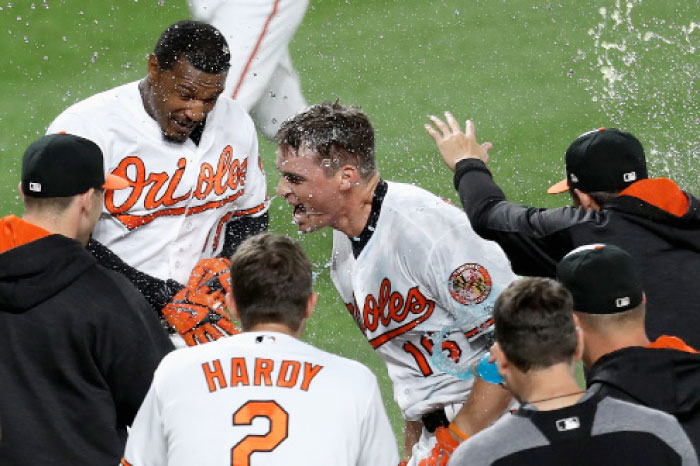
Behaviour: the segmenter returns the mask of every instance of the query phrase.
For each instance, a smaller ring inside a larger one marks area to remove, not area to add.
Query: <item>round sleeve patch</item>
[[[463,305],[469,305],[478,304],[484,301],[490,294],[492,287],[492,280],[486,268],[480,264],[472,263],[466,263],[454,270],[451,274],[449,280],[449,288],[452,298]]]

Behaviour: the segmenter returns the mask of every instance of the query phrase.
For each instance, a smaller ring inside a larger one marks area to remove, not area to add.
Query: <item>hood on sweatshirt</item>
[[[49,299],[67,287],[96,262],[79,242],[58,234],[53,235],[43,229],[13,215],[0,219],[0,312],[22,313]]]

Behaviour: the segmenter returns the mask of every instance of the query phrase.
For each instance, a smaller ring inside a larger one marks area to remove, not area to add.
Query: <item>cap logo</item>
[[[575,174],[571,173],[570,176],[570,178],[571,182],[576,183],[580,182],[579,181],[579,180]]]
[[[629,297],[625,297],[621,298],[617,298],[616,301],[616,307],[621,308],[629,305],[631,301]]]
[[[625,182],[631,182],[636,180],[637,179],[636,172],[629,172],[623,174],[623,178]]]
[[[29,190],[33,192],[41,192],[42,188],[41,184],[37,182],[30,182],[29,185]]]

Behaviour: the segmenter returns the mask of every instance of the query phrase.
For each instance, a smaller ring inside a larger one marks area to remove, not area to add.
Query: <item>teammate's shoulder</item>
[[[70,123],[71,119],[84,120],[86,123],[93,124],[97,121],[107,121],[111,119],[116,115],[130,111],[131,108],[140,103],[140,97],[138,91],[138,82],[132,82],[99,92],[76,102],[68,107],[59,114],[51,124],[49,130],[61,131],[70,130],[70,127],[63,129],[59,127],[62,122]]]

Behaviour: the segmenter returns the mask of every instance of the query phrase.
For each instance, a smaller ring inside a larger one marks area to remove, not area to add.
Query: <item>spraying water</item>
[[[664,176],[675,180],[682,188],[698,193],[700,186],[700,130],[700,61],[697,53],[700,42],[700,17],[692,17],[700,14],[696,2],[689,2],[689,9],[695,3],[695,10],[686,14],[653,2],[615,0],[614,6],[598,8],[599,23],[588,31],[594,45],[594,56],[590,63],[601,79],[588,83],[587,89],[591,94],[593,100],[600,103],[604,112],[616,125],[637,135],[645,146],[652,176]],[[641,20],[650,17],[646,9],[661,8],[651,20]]]

